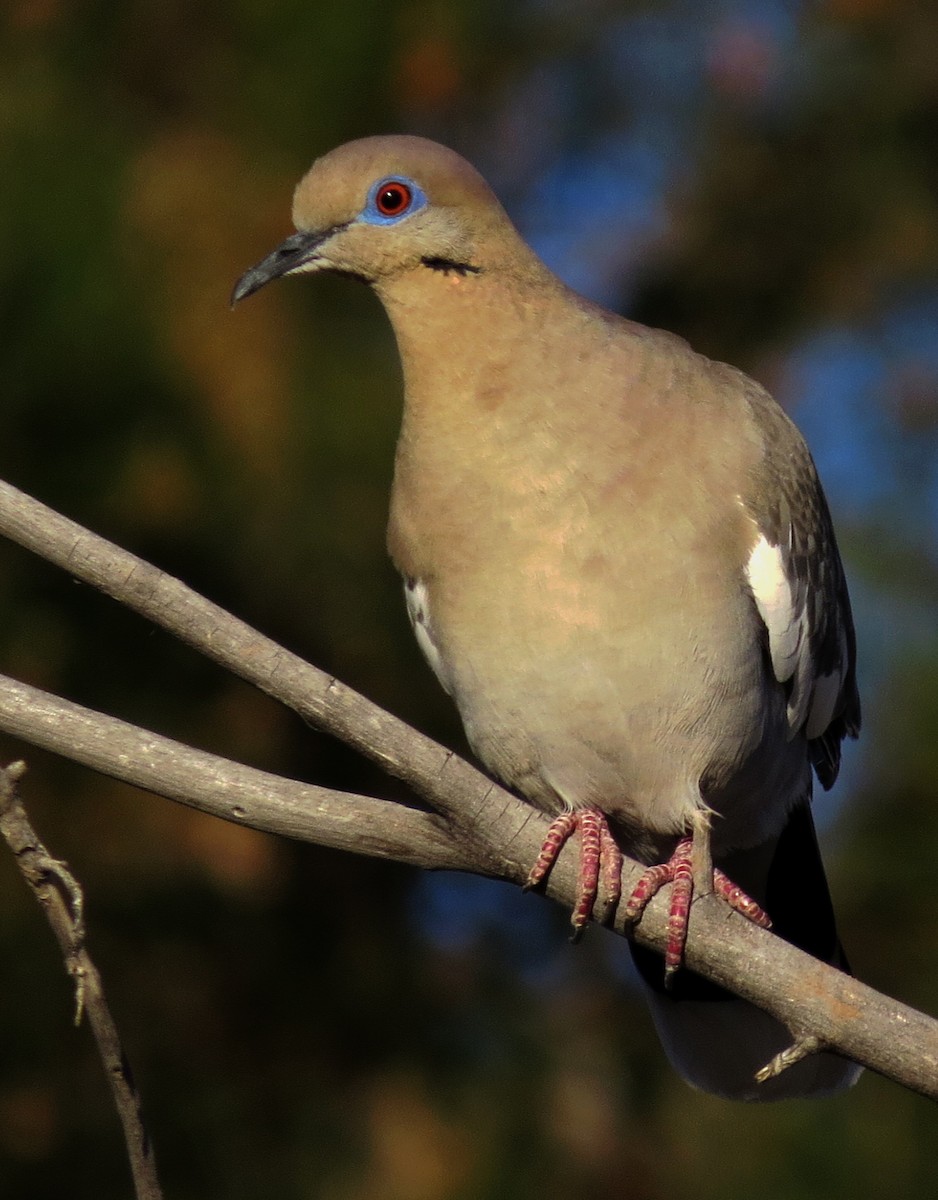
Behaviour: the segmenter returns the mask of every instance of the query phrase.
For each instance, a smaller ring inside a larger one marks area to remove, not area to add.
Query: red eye
[[[375,201],[377,209],[382,215],[392,217],[397,216],[405,212],[412,202],[412,192],[410,187],[401,181],[393,180],[381,185],[376,194]]]

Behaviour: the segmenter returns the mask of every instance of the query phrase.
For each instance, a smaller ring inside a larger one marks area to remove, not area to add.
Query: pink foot
[[[691,903],[693,896],[692,838],[688,836],[681,839],[667,863],[647,868],[627,901],[624,913],[625,924],[636,924],[650,900],[669,882],[672,886],[667,931],[665,958],[665,986],[669,984],[674,974],[682,966]],[[761,907],[728,878],[720,869],[713,868],[713,891],[732,908],[762,928],[771,928],[771,921]]]
[[[594,806],[561,813],[551,824],[539,855],[529,874],[524,888],[533,888],[545,879],[563,847],[575,830],[579,828],[581,840],[578,885],[578,898],[570,918],[576,941],[592,914],[601,884],[604,895],[603,905],[605,913],[612,913],[620,899],[623,856],[610,831],[605,815]]]

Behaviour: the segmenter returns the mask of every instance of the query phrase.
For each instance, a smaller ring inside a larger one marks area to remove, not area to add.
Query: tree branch
[[[410,786],[443,814],[458,822],[474,819],[472,809],[483,801],[490,782],[478,770],[324,672],[311,665],[154,566],[95,534],[0,480],[0,533],[95,587],[176,636],[213,661],[287,705],[316,728],[329,732]],[[445,774],[445,788],[432,782]]]
[[[547,819],[464,761],[160,571],[5,484],[0,484],[0,532],[119,600],[290,707],[319,729],[330,732],[406,782],[434,809],[434,815],[362,796],[349,796],[272,776],[198,752],[10,681],[0,686],[0,728],[116,777],[228,819],[302,839],[424,866],[460,868],[522,883],[543,839]],[[787,1025],[800,1046],[809,1037],[914,1090],[938,1100],[938,1021],[889,999],[745,921],[712,896],[702,896],[694,903],[686,954],[688,966],[773,1014]],[[576,896],[576,854],[567,848],[551,872],[545,891],[568,908]],[[653,900],[633,935],[637,941],[660,950],[665,942],[666,904]],[[626,896],[642,868],[627,859],[623,877]],[[621,906],[612,924],[623,933]]]
[[[328,789],[283,778],[190,747],[62,699],[0,675],[0,729],[105,774],[218,817],[265,831],[338,849],[391,859],[424,868],[477,869],[433,814],[388,801]]]

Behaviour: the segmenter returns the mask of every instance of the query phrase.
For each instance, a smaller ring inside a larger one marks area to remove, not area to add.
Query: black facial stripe
[[[441,271],[445,274],[452,272],[462,276],[482,273],[482,268],[472,264],[449,259],[437,256],[426,256],[421,259],[421,263],[429,269]]]

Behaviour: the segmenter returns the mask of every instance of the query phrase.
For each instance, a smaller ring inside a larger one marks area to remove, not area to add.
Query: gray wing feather
[[[789,723],[793,737],[802,732],[808,740],[812,761],[822,785],[829,788],[836,778],[840,763],[840,743],[845,736],[856,737],[860,726],[860,705],[856,682],[854,629],[846,582],[829,511],[812,458],[800,434],[778,406],[763,391],[753,389],[751,409],[763,436],[764,457],[741,502],[761,535],[748,572],[756,605],[767,631],[769,653],[775,678],[786,687]]]

